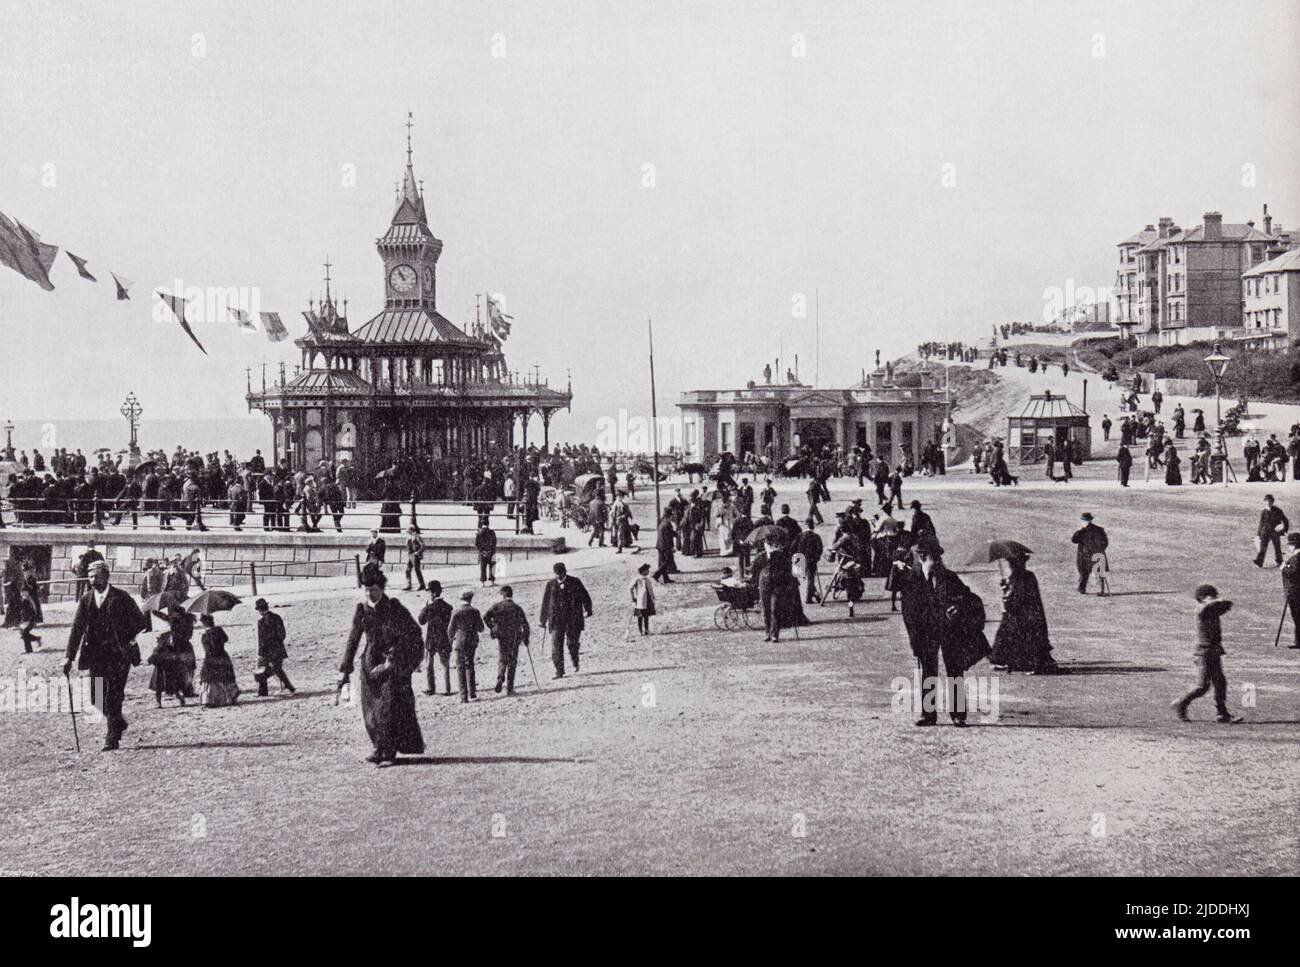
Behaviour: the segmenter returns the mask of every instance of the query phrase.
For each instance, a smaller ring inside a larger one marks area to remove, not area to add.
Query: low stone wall
[[[341,576],[355,573],[357,556],[363,559],[370,536],[329,533],[220,533],[133,531],[116,528],[101,530],[75,528],[9,527],[0,529],[0,565],[9,571],[8,561],[24,556],[36,559],[39,579],[50,581],[48,600],[54,602],[72,599],[77,578],[70,571],[86,548],[94,545],[111,565],[117,585],[134,592],[139,585],[143,564],[149,558],[167,558],[199,548],[204,564],[204,582],[208,587],[248,586],[255,571],[258,584]],[[464,535],[445,536],[423,535],[426,548],[423,560],[425,568],[477,563],[472,531]],[[498,534],[497,561],[509,561],[561,554],[567,550],[564,537]],[[405,534],[383,534],[388,545],[386,569],[391,575],[405,570]]]

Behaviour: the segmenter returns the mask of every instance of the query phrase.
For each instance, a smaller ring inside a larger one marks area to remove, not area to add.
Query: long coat
[[[933,586],[920,568],[898,563],[892,576],[902,594],[902,614],[913,654],[919,658],[941,654],[948,676],[959,676],[991,652],[983,630],[983,606],[977,595],[968,588],[956,574],[939,564],[933,570]]]
[[[340,673],[351,675],[356,656],[364,636],[359,683],[359,693],[365,730],[376,750],[383,755],[422,753],[425,747],[417,719],[411,675],[419,663],[423,648],[419,626],[406,608],[397,600],[384,596],[373,607],[363,603],[357,604],[350,632],[340,665]]]
[[[93,674],[102,674],[118,671],[138,660],[138,652],[132,644],[133,640],[145,627],[144,616],[129,593],[111,585],[107,591],[103,606],[97,608],[93,589],[86,592],[79,601],[73,620],[66,651],[66,659],[78,661],[78,668]]]
[[[592,614],[592,601],[583,583],[571,575],[567,575],[563,584],[557,579],[551,579],[545,587],[541,609],[540,623],[550,631],[562,629],[572,633],[580,633],[585,627],[585,617]]]
[[[1004,613],[996,634],[990,659],[993,664],[1002,665],[1013,671],[1033,671],[1051,663],[1051,649],[1046,618],[1036,576],[1029,570],[1013,570],[1006,579],[1003,595]]]
[[[442,656],[450,655],[452,647],[448,632],[448,626],[453,613],[453,608],[451,604],[439,598],[430,601],[421,611],[419,617],[420,624],[426,625],[425,649],[431,654]]]

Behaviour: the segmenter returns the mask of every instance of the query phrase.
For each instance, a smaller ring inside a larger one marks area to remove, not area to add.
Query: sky
[[[433,230],[445,245],[439,264],[439,311],[461,325],[473,319],[476,292],[502,292],[516,325],[505,350],[513,368],[574,385],[574,409],[552,423],[552,439],[593,439],[598,419],[648,407],[646,320],[654,319],[658,395],[742,385],[779,356],[808,383],[847,386],[873,365],[875,349],[896,357],[924,339],[976,339],[1006,320],[1042,321],[1046,290],[1113,285],[1117,242],[1167,214],[1186,227],[1215,209],[1229,222],[1258,221],[1264,202],[1282,225],[1300,225],[1300,2],[1137,2],[631,2],[137,2],[111,5],[0,0],[0,209],[85,259],[100,283],[84,282],[61,254],[50,293],[0,267],[0,418],[58,421],[112,416],[129,390],[154,418],[216,419],[243,416],[246,369],[298,362],[298,350],[213,319],[196,326],[206,357],[152,307],[154,287],[241,287],[300,337],[308,298],[319,297],[326,257],[355,329],[383,307],[383,273],[373,242],[387,228],[405,156],[406,115],[414,112],[413,153]],[[109,269],[134,280],[131,302],[114,301]]]

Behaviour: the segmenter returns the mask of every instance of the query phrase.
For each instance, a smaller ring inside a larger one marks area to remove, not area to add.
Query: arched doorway
[[[835,441],[833,429],[827,420],[801,420],[798,427],[800,447],[806,447],[819,454],[823,447],[834,447]]]

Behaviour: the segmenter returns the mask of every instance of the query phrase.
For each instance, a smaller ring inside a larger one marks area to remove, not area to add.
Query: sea
[[[142,419],[137,432],[141,451],[164,450],[169,454],[178,446],[204,454],[229,450],[238,457],[248,458],[258,449],[269,455],[272,449],[271,419],[260,416],[244,419]],[[114,419],[25,421],[14,420],[12,438],[15,452],[26,451],[30,460],[34,448],[48,458],[59,446],[73,452],[79,449],[88,456],[102,448],[125,453],[129,444],[129,429],[125,418]],[[0,434],[0,450],[5,438]]]

